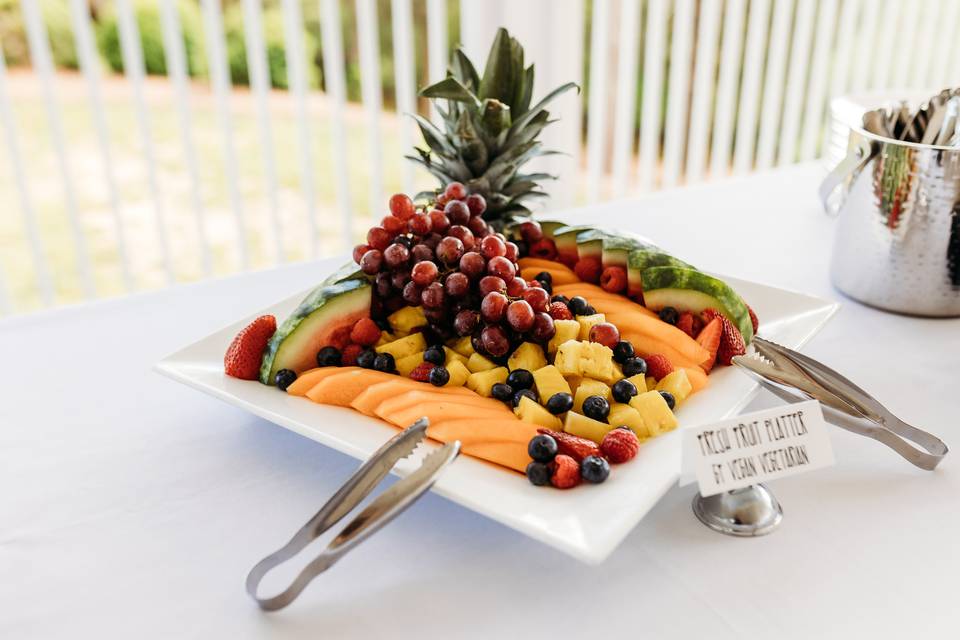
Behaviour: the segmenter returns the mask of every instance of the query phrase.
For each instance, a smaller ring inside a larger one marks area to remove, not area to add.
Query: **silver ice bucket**
[[[831,263],[831,275],[834,285],[849,296],[866,304],[895,312],[927,316],[960,316],[960,148],[905,142],[876,135],[860,127],[851,127],[847,155],[826,178],[819,189],[826,213],[839,216]]]

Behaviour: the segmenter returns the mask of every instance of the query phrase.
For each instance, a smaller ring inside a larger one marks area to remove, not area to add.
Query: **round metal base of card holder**
[[[782,521],[783,513],[781,506],[766,486],[760,484],[703,498],[699,493],[693,499],[692,507],[695,514],[700,521],[711,529],[727,535],[746,537],[762,536],[770,533],[776,529]]]

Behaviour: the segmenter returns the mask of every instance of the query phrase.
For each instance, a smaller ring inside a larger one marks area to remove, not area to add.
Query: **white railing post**
[[[751,0],[749,12],[743,74],[734,151],[733,170],[734,174],[743,174],[750,170],[753,163],[758,125],[757,115],[760,109],[761,76],[765,54],[765,45],[770,5],[770,0]]]
[[[380,71],[380,52],[378,38],[377,9],[376,0],[356,0],[359,57],[361,70],[361,82],[362,100],[366,116],[367,160],[370,170],[369,195],[369,213],[375,220],[378,212],[385,206],[383,179],[383,164],[381,138],[382,97]]]
[[[662,94],[667,21],[666,0],[650,0],[647,6],[647,15],[645,31],[645,43],[642,106],[639,139],[639,163],[638,168],[640,189],[647,192],[656,185],[655,174],[659,154],[661,98]]]
[[[614,198],[623,197],[627,191],[627,183],[633,152],[635,121],[637,72],[639,59],[640,0],[620,0],[619,58],[617,64],[616,106],[613,139],[612,194]]]
[[[687,137],[688,89],[690,77],[690,62],[694,16],[693,7],[693,0],[676,0],[672,24],[669,79],[664,138],[663,169],[663,186],[669,188],[678,184]]]
[[[331,105],[331,119],[332,159],[336,181],[334,186],[336,201],[341,214],[341,233],[342,249],[346,250],[352,246],[352,208],[349,190],[348,165],[348,152],[345,135],[344,104],[346,100],[345,74],[340,15],[338,0],[320,0],[324,78],[326,95]]]
[[[434,83],[445,78],[448,61],[447,12],[446,0],[427,0],[427,9],[428,69],[428,83]],[[431,115],[435,123],[440,124],[440,117],[435,108],[431,106]]]
[[[590,85],[588,99],[587,152],[587,168],[586,197],[589,202],[595,202],[601,198],[601,182],[603,178],[606,159],[607,117],[607,50],[610,33],[610,0],[593,0],[590,41]]]
[[[734,117],[734,108],[740,75],[748,60],[740,58],[745,35],[744,22],[746,0],[727,0],[725,10],[718,84],[710,162],[710,177],[715,179],[723,176],[730,172],[732,159],[731,154]],[[747,83],[746,73],[744,75],[744,88]]]
[[[416,113],[416,83],[413,45],[412,12],[411,0],[391,0],[391,15],[393,42],[395,93],[396,97],[396,112],[399,119],[398,123],[400,148],[406,154],[414,145],[413,121],[410,116]],[[412,163],[401,158],[401,185],[404,192],[412,194],[414,190],[414,168]]]
[[[694,47],[696,53],[694,70],[691,111],[687,149],[685,180],[687,184],[701,181],[707,162],[707,152],[710,146],[711,117],[713,110],[717,47],[720,28],[721,2],[709,2],[700,5],[700,12],[696,43]]]

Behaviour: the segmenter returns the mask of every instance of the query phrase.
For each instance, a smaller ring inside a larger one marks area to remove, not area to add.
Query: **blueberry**
[[[665,391],[660,391],[659,393],[667,404],[671,411],[675,408],[676,402],[674,395],[672,393]]]
[[[634,357],[635,353],[632,343],[628,341],[620,341],[615,346],[613,350],[613,357],[616,362],[623,364],[629,359]]]
[[[275,385],[282,391],[286,391],[290,384],[292,384],[297,378],[297,374],[293,371],[289,369],[280,369],[275,376]]]
[[[548,400],[546,404],[547,410],[552,414],[557,415],[569,411],[573,406],[573,397],[568,393],[561,392],[552,395]]]
[[[552,295],[553,291],[553,287],[552,282],[548,281],[537,281],[540,282],[541,286],[547,293]]]
[[[610,471],[609,463],[604,458],[597,456],[587,456],[582,461],[580,465],[580,472],[583,480],[590,483],[602,483],[608,478]]]
[[[375,360],[377,355],[375,351],[371,349],[367,349],[360,352],[357,357],[357,365],[362,368],[369,369],[375,368],[374,367]]]
[[[631,377],[640,374],[645,374],[647,370],[647,363],[642,357],[630,357],[622,365],[622,371],[626,377]]]
[[[597,421],[606,422],[610,409],[608,401],[601,396],[590,396],[584,400],[582,409],[584,415]]]
[[[546,283],[552,284],[552,274],[546,271],[542,271],[534,276],[534,279],[538,281],[542,284],[548,284]]]
[[[492,397],[503,402],[512,403],[514,391],[509,385],[502,383],[497,383],[492,386],[491,391]]]
[[[414,245],[413,240],[411,237],[404,235],[398,235],[394,240],[394,244],[398,244],[402,245],[408,249],[412,249]]]
[[[587,310],[590,306],[586,299],[580,296],[575,296],[569,300],[568,306],[571,312],[575,315],[590,315]]]
[[[612,386],[612,396],[617,402],[624,403],[628,403],[630,399],[638,394],[638,389],[632,382],[626,379],[621,379]]]
[[[550,472],[549,468],[546,464],[539,462],[530,462],[526,468],[526,474],[529,481],[536,486],[544,486],[550,484]]]
[[[595,308],[591,305],[588,304],[584,310],[584,314],[577,314],[580,315],[595,315],[597,312]]]
[[[554,295],[550,298],[551,303],[557,302],[561,302],[569,307],[570,299],[565,296],[561,294],[556,294],[558,295]]]
[[[667,323],[675,326],[679,318],[679,314],[677,310],[673,307],[667,306],[660,310],[658,315],[661,320]]]
[[[380,353],[375,358],[373,368],[378,371],[389,373],[395,371],[395,360],[392,354],[388,353]]]
[[[528,389],[521,389],[514,394],[513,399],[513,406],[518,407],[523,397],[529,397],[532,401],[537,402],[537,396],[532,390]]]
[[[534,379],[532,373],[525,369],[516,369],[511,371],[507,377],[506,382],[509,386],[515,390],[522,390],[531,388],[534,383]]]
[[[449,372],[445,366],[436,366],[429,372],[429,381],[433,386],[441,387],[448,383],[450,376]]]
[[[435,345],[427,348],[424,352],[423,359],[425,361],[439,366],[445,364],[446,354],[442,346]]]
[[[334,347],[330,346],[321,348],[317,355],[316,360],[319,367],[336,366],[341,366],[342,362],[342,355],[340,351]]]
[[[549,435],[543,434],[532,437],[528,445],[528,452],[530,456],[534,461],[543,463],[551,461],[556,455],[558,451],[558,445],[555,439]]]

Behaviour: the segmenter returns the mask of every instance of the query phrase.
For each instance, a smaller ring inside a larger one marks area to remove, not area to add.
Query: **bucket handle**
[[[828,216],[834,217],[838,215],[849,191],[849,187],[845,188],[837,198],[833,197],[838,188],[853,181],[876,154],[879,150],[879,146],[865,139],[860,139],[841,162],[828,174],[819,187],[819,194],[824,209]]]

